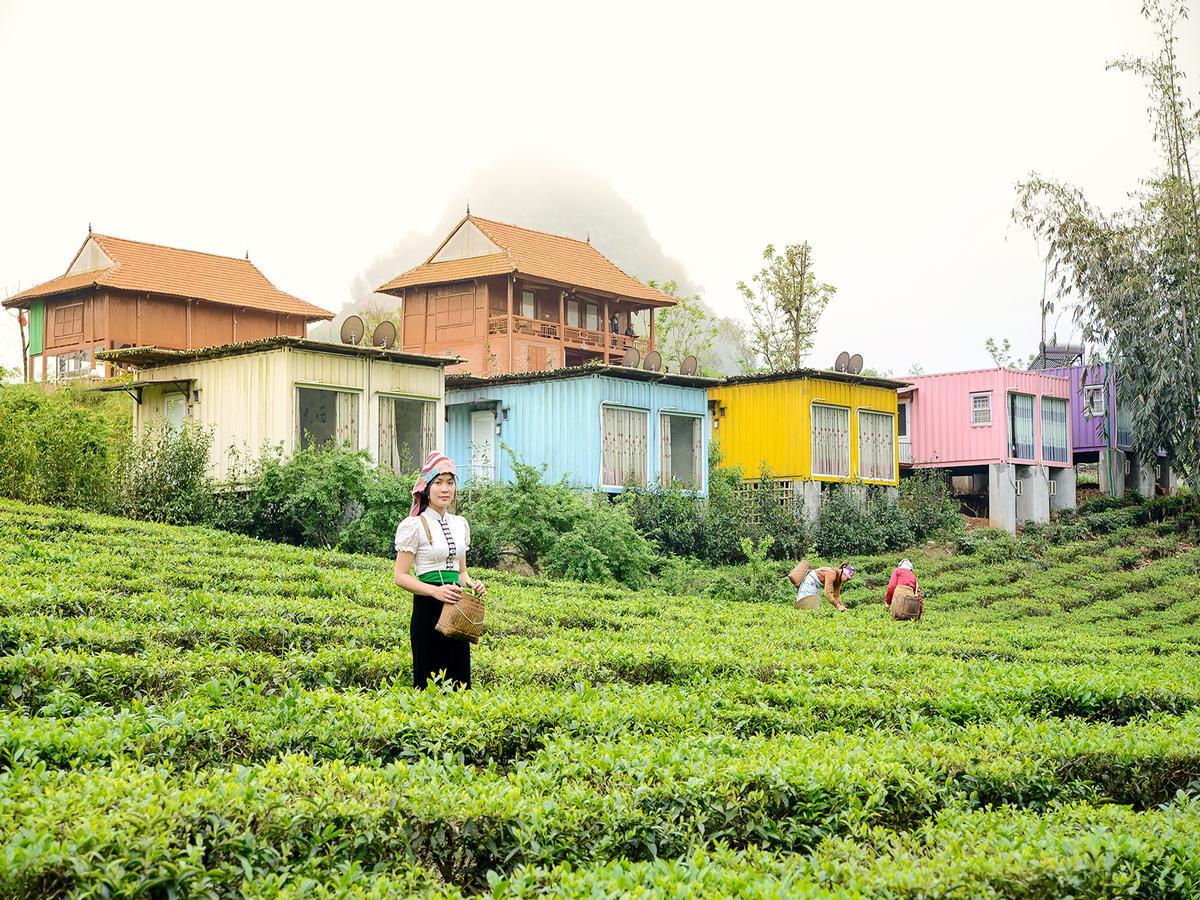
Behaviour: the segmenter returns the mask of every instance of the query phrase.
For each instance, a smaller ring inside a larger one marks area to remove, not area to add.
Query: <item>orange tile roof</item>
[[[451,233],[455,232],[468,220],[505,252],[466,259],[437,262],[428,261],[398,276],[376,290],[383,292],[394,292],[405,287],[435,284],[499,274],[518,274],[552,281],[578,288],[640,301],[650,306],[670,306],[676,304],[674,299],[626,274],[588,242],[468,215]]]
[[[26,305],[29,300],[69,292],[94,285],[117,289],[167,295],[300,316],[310,319],[333,319],[333,313],[279,290],[248,260],[168,247],[96,234],[89,235],[113,261],[113,265],[90,272],[56,278],[17,294],[3,301],[5,307]]]

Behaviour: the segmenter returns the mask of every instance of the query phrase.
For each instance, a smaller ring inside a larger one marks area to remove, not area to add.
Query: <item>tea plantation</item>
[[[921,623],[892,623],[879,602],[894,558],[861,558],[847,613],[800,613],[785,604],[594,587],[492,574],[489,631],[474,653],[474,690],[419,694],[409,687],[408,598],[393,586],[388,561],[263,543],[208,530],[167,527],[0,501],[0,896],[390,896],[408,894],[928,897],[1200,897],[1200,552],[1168,522],[1133,526],[1114,518],[1105,535],[1018,551],[1015,544],[912,553],[931,600]]]

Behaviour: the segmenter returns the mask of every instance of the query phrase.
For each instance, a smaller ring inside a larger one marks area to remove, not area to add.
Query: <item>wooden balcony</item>
[[[558,322],[540,320],[519,316],[512,316],[512,332],[555,341],[562,341],[571,348],[622,353],[635,346],[646,348],[647,344],[645,340],[626,335],[571,326],[562,327]],[[508,316],[494,316],[489,318],[488,335],[504,335],[508,333]]]

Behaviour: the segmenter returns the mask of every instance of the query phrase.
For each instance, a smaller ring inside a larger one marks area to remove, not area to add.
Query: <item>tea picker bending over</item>
[[[457,473],[454,461],[436,451],[429,454],[413,487],[410,515],[400,523],[395,536],[396,561],[394,578],[396,584],[413,594],[413,609],[410,624],[410,635],[415,686],[423,690],[434,673],[442,673],[446,679],[470,688],[470,642],[443,635],[436,627],[444,604],[457,604],[463,597],[462,584],[481,596],[487,593],[483,584],[468,575],[466,556],[470,542],[470,529],[466,519],[448,512],[455,498]]]
[[[912,562],[904,558],[893,571],[885,597],[884,602],[894,620],[919,620],[923,614],[923,597],[916,578]]]
[[[787,576],[798,589],[794,606],[798,609],[816,610],[819,606],[822,592],[832,605],[840,611],[847,611],[841,601],[841,592],[843,584],[855,576],[855,567],[847,562],[836,568],[830,567],[813,568],[802,559]]]

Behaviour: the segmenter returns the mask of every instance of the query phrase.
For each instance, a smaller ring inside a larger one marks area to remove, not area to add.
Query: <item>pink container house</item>
[[[1040,372],[1000,368],[907,377],[912,386],[900,389],[899,435],[901,464],[917,468],[944,468],[954,488],[977,513],[987,515],[993,526],[1013,531],[1019,522],[1048,520],[1050,511],[1075,506],[1075,485],[1070,428],[1070,380]]]

